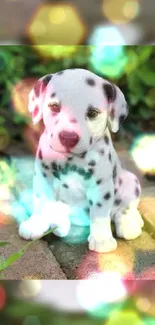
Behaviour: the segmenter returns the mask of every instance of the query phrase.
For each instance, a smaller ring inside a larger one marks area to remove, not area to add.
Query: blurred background
[[[111,278],[113,285],[112,289],[104,276],[100,281],[60,281],[37,280],[13,281],[0,281],[0,324],[25,325],[68,325],[72,324],[85,325],[118,325],[130,324],[135,325],[154,325],[155,317],[155,281],[130,281],[124,282],[117,278]]]
[[[154,22],[155,4],[154,0],[117,0],[117,7],[115,0],[61,0],[50,1],[36,0],[29,1],[19,0],[2,0],[0,4],[0,41],[5,44],[16,43],[27,43],[30,39],[40,44],[68,44],[72,45],[77,43],[80,44],[87,44],[89,38],[100,25],[104,27],[104,31],[107,37],[106,42],[118,43],[123,42],[130,45],[145,44],[155,44],[155,26]],[[110,30],[107,30],[107,27],[114,27]]]

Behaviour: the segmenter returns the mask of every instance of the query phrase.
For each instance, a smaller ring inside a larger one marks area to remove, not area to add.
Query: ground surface
[[[72,238],[68,237],[65,241],[52,235],[50,235],[43,240],[38,241],[29,247],[27,251],[21,259],[10,266],[2,275],[2,279],[75,279],[98,278],[100,272],[107,270],[120,272],[123,277],[132,278],[134,273],[135,278],[155,279],[155,190],[155,182],[147,181],[140,173],[135,166],[131,158],[126,150],[122,150],[118,147],[120,157],[127,169],[136,173],[140,179],[143,190],[139,208],[145,219],[145,226],[142,235],[134,241],[126,241],[118,239],[118,248],[113,253],[99,254],[89,251],[86,240],[88,229],[74,228]],[[19,238],[16,225],[10,220],[9,224],[4,225],[0,227],[0,241],[7,241],[11,244],[5,247],[0,247],[0,256],[4,260],[14,252],[22,248],[27,242]],[[25,155],[20,161],[20,167],[18,171],[18,180],[20,189],[23,181],[23,189],[31,185],[33,169],[33,158],[27,162]],[[27,166],[25,176],[23,178],[24,164]]]

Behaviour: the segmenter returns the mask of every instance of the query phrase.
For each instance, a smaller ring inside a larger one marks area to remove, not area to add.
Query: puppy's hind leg
[[[117,189],[117,194],[114,202],[115,208],[115,212],[113,216],[113,219],[115,223],[116,229],[116,233],[118,237],[123,238],[127,240],[132,240],[140,236],[142,232],[142,228],[144,223],[140,214],[138,210],[138,206],[140,199],[141,189],[139,181],[135,175],[127,171],[123,171],[119,178],[116,185]]]

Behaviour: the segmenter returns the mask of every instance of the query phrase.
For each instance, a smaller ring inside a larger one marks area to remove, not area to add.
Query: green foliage
[[[92,47],[88,46],[77,46],[75,52],[70,56],[57,59],[54,56],[48,59],[41,56],[33,46],[0,46],[0,72],[1,76],[0,81],[0,126],[9,129],[9,133],[12,137],[20,135],[22,131],[22,127],[26,124],[27,119],[14,111],[11,96],[12,87],[25,78],[38,78],[50,72],[54,73],[63,69],[79,67],[92,70],[93,71],[92,67],[90,68],[89,60]],[[145,125],[151,121],[151,126],[153,130],[155,127],[153,120],[155,117],[155,46],[125,46],[125,54],[127,58],[125,67],[121,76],[113,78],[110,75],[106,78],[115,82],[123,91],[127,99],[130,109],[129,116],[126,123],[132,124],[136,123],[137,127],[141,130],[143,129],[143,125]],[[10,129],[10,125],[20,126],[18,128]]]

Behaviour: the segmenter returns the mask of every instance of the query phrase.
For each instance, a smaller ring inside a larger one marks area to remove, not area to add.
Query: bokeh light
[[[49,45],[34,45],[33,48],[43,57],[48,59],[50,58],[54,58],[58,60],[59,59],[63,58],[67,58],[71,56],[76,52],[77,48],[77,46],[73,45],[74,46],[68,45]]]
[[[93,277],[88,279],[87,281],[79,281],[77,285],[77,297],[78,301],[84,310],[93,316],[99,318],[106,317],[110,314],[112,310],[121,308],[124,301],[127,296],[126,288],[121,280],[120,276],[115,272],[105,272],[100,274],[100,280],[94,280]]]
[[[154,280],[146,281],[146,279],[144,277],[143,280],[139,281],[137,285],[137,291],[133,297],[133,301],[135,302],[137,310],[150,316],[151,316],[155,317],[155,282]]]
[[[14,110],[22,115],[26,117],[30,117],[30,115],[28,111],[28,96],[35,83],[38,80],[34,78],[27,78],[23,80],[22,80],[15,85],[13,86],[12,91],[11,97],[12,99],[12,105]]]
[[[21,297],[22,296],[27,298],[31,298],[34,297],[40,292],[41,288],[41,281],[39,280],[25,280],[20,282],[18,290]]]
[[[102,9],[105,16],[113,23],[119,24],[123,24],[127,23],[138,16],[140,11],[140,7],[139,2],[138,0],[118,0],[117,2],[117,6],[115,0],[104,0],[103,2]]]
[[[133,250],[126,242],[123,242],[122,245],[118,246],[116,250],[114,252],[110,252],[105,254],[99,254],[98,257],[98,266],[100,271],[111,271],[118,272],[119,275],[123,277],[125,277],[131,273],[133,269],[134,260],[135,258]]]
[[[145,135],[141,135],[135,139],[132,146],[130,150],[130,153],[136,164],[141,171],[146,174],[154,175],[155,173],[155,155],[152,153],[154,153],[155,145],[155,134],[143,134]]]
[[[89,61],[91,66],[96,73],[102,74],[109,77],[115,78],[121,76],[124,72],[124,68],[128,60],[125,52],[125,48],[123,46],[125,42],[119,31],[114,27],[110,27],[98,26],[93,31],[91,36],[88,41],[90,48],[90,54]]]
[[[88,40],[88,44],[94,46],[99,46],[120,45],[124,45],[126,44],[125,40],[122,35],[117,28],[118,27],[112,26],[105,26],[99,25],[94,28],[91,35]]]
[[[50,45],[77,45],[83,42],[86,32],[86,27],[82,21],[76,9],[72,6],[68,4],[57,4],[53,5],[49,4],[44,4],[39,6],[31,20],[28,25],[27,30],[27,34],[30,39],[34,45],[45,45],[43,44]]]
[[[4,308],[6,301],[6,292],[3,286],[1,284],[0,287],[0,311]]]
[[[144,323],[142,319],[140,317],[136,311],[132,310],[124,310],[120,311],[114,311],[110,314],[110,318],[108,320],[105,324],[108,325],[140,325],[144,325]]]

